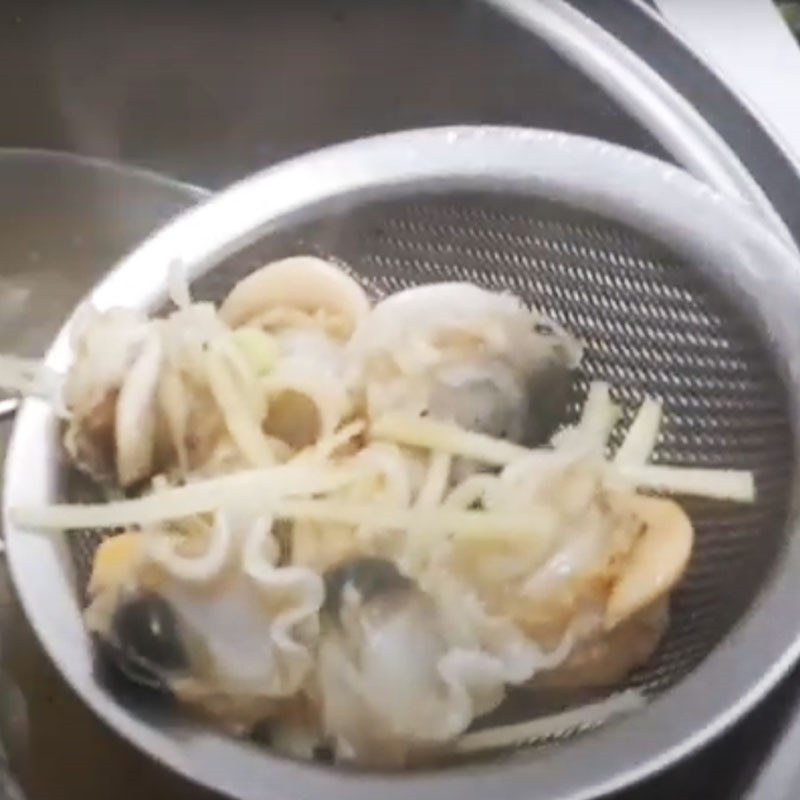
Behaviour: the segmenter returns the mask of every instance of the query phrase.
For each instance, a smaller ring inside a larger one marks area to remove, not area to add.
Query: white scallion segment
[[[347,424],[328,436],[321,439],[298,455],[297,460],[313,459],[317,461],[323,461],[332,457],[335,451],[363,433],[366,428],[365,422],[357,420]]]
[[[660,402],[647,397],[642,403],[624,439],[615,456],[614,461],[617,465],[626,465],[630,466],[647,464],[655,447],[660,430],[662,415],[662,407]]]
[[[464,430],[452,424],[392,413],[381,418],[370,427],[373,437],[470,458],[492,465],[508,465],[526,457],[531,459],[531,463],[542,468],[563,466],[564,456],[559,450],[539,449],[527,449],[504,440]],[[609,464],[610,468],[625,480],[639,488],[695,496],[749,503],[755,499],[755,482],[751,472],[735,470],[673,467],[664,465],[645,465]],[[602,388],[597,390],[595,404],[599,411],[592,412],[593,430],[597,431],[606,424],[601,421],[609,419],[604,398],[605,392]]]
[[[505,440],[466,430],[451,423],[397,413],[389,413],[376,420],[370,427],[370,433],[373,438],[391,441],[403,445],[428,449],[477,460],[494,465],[504,465],[530,454],[531,450]]]
[[[236,382],[238,389],[251,412],[256,423],[260,426],[267,409],[267,403],[259,383],[259,378],[254,367],[247,358],[235,344],[232,334],[217,337],[213,343],[213,348],[230,372],[231,376]]]
[[[414,502],[415,508],[420,509],[428,509],[441,507],[448,488],[452,466],[453,457],[448,453],[432,451],[429,456],[429,463],[424,481]],[[420,562],[432,537],[439,533],[417,528],[410,528],[408,532],[408,540],[406,544],[406,559],[409,564],[416,565]]]
[[[337,490],[363,477],[363,471],[351,468],[308,465],[285,465],[259,470],[249,470],[226,476],[201,481],[133,499],[100,504],[59,504],[36,507],[20,507],[11,509],[11,517],[16,525],[30,529],[49,530],[104,528],[133,525],[145,526],[151,524],[215,511],[221,508],[266,509],[279,497],[296,494],[313,494]]]
[[[403,530],[416,529],[436,533],[445,532],[463,539],[525,539],[532,543],[539,542],[544,550],[548,547],[557,529],[558,523],[557,513],[546,507],[532,509],[524,514],[451,509],[442,507],[431,509],[416,509],[391,507],[384,504],[367,503],[363,504],[321,499],[293,499],[287,498],[276,501],[275,514],[277,518],[294,519],[358,526],[368,524],[383,528]]]
[[[611,400],[609,383],[598,381],[591,383],[579,424],[580,434],[603,448],[619,415],[619,409]]]
[[[639,488],[675,494],[747,503],[753,502],[756,495],[755,479],[752,473],[747,471],[698,468],[687,468],[657,465],[631,465],[623,464],[615,467],[616,471],[625,479]]]
[[[646,702],[642,694],[634,690],[627,690],[601,701],[535,720],[477,731],[464,734],[454,744],[453,749],[456,753],[467,754],[527,745],[557,738],[577,732],[599,727],[615,717],[635,711],[645,706]]]
[[[448,486],[452,464],[452,457],[449,453],[441,452],[431,452],[429,464],[425,479],[416,499],[416,507],[421,508],[431,508],[439,506],[442,502]]]
[[[267,333],[259,329],[250,327],[241,327],[232,332],[231,337],[234,344],[247,360],[258,377],[263,377],[269,374],[274,368],[280,356],[280,348],[276,339]]]
[[[206,353],[206,368],[209,386],[216,402],[220,409],[227,428],[233,440],[242,454],[253,467],[265,467],[275,462],[275,458],[264,434],[244,400],[242,394],[237,388],[224,362],[218,354],[212,350]]]

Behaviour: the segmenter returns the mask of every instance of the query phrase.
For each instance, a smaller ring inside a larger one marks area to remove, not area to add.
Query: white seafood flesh
[[[506,684],[523,684],[541,669],[558,665],[568,654],[567,643],[547,654],[505,621],[491,618],[474,596],[443,576],[427,594],[398,576],[373,593],[360,591],[356,581],[343,584],[335,612],[328,614],[319,650],[318,687],[323,735],[333,740],[337,758],[375,766],[398,766],[434,754],[466,730],[474,718],[495,708],[502,701]],[[374,559],[356,563],[356,569],[376,569]]]
[[[649,463],[666,410],[653,397],[644,400],[617,453],[609,453],[610,433],[623,417],[610,384],[592,383],[580,419],[565,427],[567,389],[582,348],[569,334],[510,295],[454,282],[399,291],[371,308],[366,293],[344,269],[305,255],[269,264],[238,283],[220,307],[192,301],[187,286],[174,292],[178,310],[153,320],[133,311],[87,312],[74,341],[75,358],[62,392],[70,415],[64,443],[75,464],[98,480],[142,494],[110,503],[11,510],[15,522],[41,528],[124,527],[126,532],[103,542],[95,557],[85,621],[103,653],[131,679],[168,692],[240,735],[268,722],[277,748],[309,757],[320,744],[340,759],[368,766],[401,766],[456,752],[526,740],[548,726],[470,733],[471,725],[502,703],[510,687],[528,685],[536,691],[612,686],[650,658],[667,628],[669,599],[689,565],[694,541],[693,523],[677,503],[644,491],[687,493],[749,503],[756,493],[752,474],[728,470],[681,468]]]
[[[86,617],[92,631],[114,644],[119,652],[127,652],[114,622],[119,608],[155,596],[166,604],[175,620],[179,647],[186,653],[186,663],[177,668],[163,669],[157,662],[150,665],[161,681],[177,696],[217,718],[234,731],[246,731],[264,716],[271,704],[295,694],[305,683],[313,666],[312,649],[317,636],[317,612],[323,600],[322,580],[308,569],[275,567],[277,552],[270,538],[270,521],[261,520],[247,530],[237,530],[219,518],[213,528],[180,534],[162,530],[126,534],[104,541],[97,556],[90,586],[92,598]],[[238,569],[245,550],[248,554],[246,570]]]
[[[324,637],[320,647],[318,675],[322,725],[326,736],[332,738],[339,758],[378,765],[400,765],[406,762],[410,751],[429,747],[458,733],[469,720],[448,720],[447,688],[436,667],[448,647],[437,627],[434,608],[420,595],[401,591],[367,603],[353,590],[343,596],[339,624]]]

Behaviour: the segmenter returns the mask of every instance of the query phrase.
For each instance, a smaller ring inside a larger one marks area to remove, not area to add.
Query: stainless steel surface
[[[667,165],[606,144],[554,134],[483,128],[439,130],[367,140],[310,155],[242,182],[169,225],[129,256],[92,294],[100,309],[120,303],[154,307],[163,299],[167,269],[178,259],[193,278],[230,281],[238,268],[259,263],[267,253],[310,248],[345,256],[377,291],[451,274],[509,287],[540,303],[590,341],[587,375],[610,377],[634,392],[653,391],[665,395],[669,423],[661,454],[681,463],[747,467],[756,471],[760,499],[751,509],[694,506],[700,541],[690,577],[677,601],[675,623],[658,659],[635,679],[649,694],[668,692],[635,717],[546,751],[528,751],[487,763],[406,775],[400,780],[296,764],[233,741],[187,719],[121,705],[96,682],[64,540],[18,531],[6,515],[9,558],[27,614],[64,675],[88,704],[139,747],[193,779],[245,800],[276,796],[306,800],[332,794],[362,798],[483,796],[501,787],[505,798],[587,798],[628,784],[696,749],[752,707],[793,664],[799,647],[797,626],[787,622],[800,614],[800,543],[784,524],[794,466],[792,444],[800,412],[794,394],[800,386],[795,321],[800,305],[795,254],[740,207]],[[44,502],[60,495],[53,416],[39,403],[25,403],[6,466],[6,505]],[[56,368],[68,363],[68,330],[63,328],[47,359]]]
[[[693,106],[646,62],[638,57],[619,40],[565,0],[487,0],[488,4],[514,19],[547,42],[588,76],[659,141],[667,152],[691,173],[724,193],[748,203],[793,246],[792,238],[779,214],[737,155],[697,109]],[[699,2],[695,6],[711,7],[709,3]]]
[[[203,195],[202,191],[152,174],[107,163],[56,154],[25,151],[0,151],[0,351],[39,356],[60,326],[68,310],[115,261],[159,225]],[[169,791],[175,782],[113,737],[65,687],[42,652],[12,594],[4,560],[0,562],[0,670],[5,670],[22,689],[31,722],[27,733],[20,717],[22,710],[6,680],[0,680],[0,737],[6,740],[15,773],[21,774],[28,800],[98,800],[112,796],[127,774],[146,792]],[[10,421],[0,425],[0,451],[4,456]],[[10,800],[11,785],[0,780],[0,799]],[[84,770],[69,765],[97,760],[91,768]],[[170,796],[178,798],[179,784]]]

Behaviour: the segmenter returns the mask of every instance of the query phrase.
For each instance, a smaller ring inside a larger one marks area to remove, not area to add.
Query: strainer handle
[[[772,130],[773,135],[800,173],[800,97],[794,77],[800,73],[800,48],[779,13],[773,0],[726,0],[722,3],[693,0],[655,0],[659,10],[669,23],[719,72],[728,84],[753,105]]]
[[[792,234],[761,187],[720,135],[703,115],[647,62],[580,7],[590,5],[590,0],[576,4],[574,0],[482,0],[486,3],[539,37],[599,87],[659,142],[683,168],[721,193],[750,204],[790,246],[795,247]],[[592,5],[618,7],[617,12],[628,5],[635,6],[644,14],[657,18],[662,26],[664,18],[642,0],[631,0],[630,5],[622,2]],[[684,0],[688,4],[719,9],[724,4],[726,14],[729,0]],[[772,0],[755,0],[756,5]]]

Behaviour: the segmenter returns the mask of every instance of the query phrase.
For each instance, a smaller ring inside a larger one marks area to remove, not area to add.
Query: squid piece
[[[327,572],[323,633],[318,654],[317,692],[322,731],[332,742],[337,758],[372,766],[399,766],[427,751],[431,751],[456,733],[448,723],[447,688],[436,668],[448,647],[437,625],[435,609],[428,598],[390,562],[381,559],[361,558]]]
[[[102,651],[131,681],[168,692],[196,710],[211,717],[235,733],[246,733],[299,691],[312,673],[312,652],[318,632],[317,614],[323,600],[322,578],[303,567],[276,567],[278,552],[267,521],[261,521],[247,529],[233,527],[220,515],[212,527],[199,521],[181,533],[166,531],[128,532],[103,542],[96,556],[90,586],[91,601],[84,616]]]
[[[506,685],[526,683],[538,670],[557,665],[567,656],[570,641],[547,653],[527,639],[506,620],[490,617],[474,595],[445,574],[432,576],[426,588],[400,573],[393,561],[360,556],[326,572],[326,595],[318,657],[316,693],[322,734],[332,745],[337,758],[371,767],[400,766],[427,760],[447,750],[475,719],[497,707],[505,695]]]

